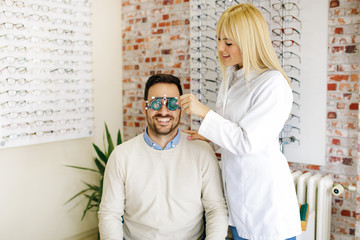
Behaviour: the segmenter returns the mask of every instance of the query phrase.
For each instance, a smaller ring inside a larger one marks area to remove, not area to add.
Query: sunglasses
[[[167,107],[169,111],[174,111],[178,109],[181,109],[178,105],[177,103],[178,101],[177,97],[169,97],[163,96],[165,97],[152,97],[153,101],[152,99],[149,106],[149,101],[145,101],[146,105],[145,109],[147,110],[150,108],[156,111],[160,110],[162,106],[163,105]]]

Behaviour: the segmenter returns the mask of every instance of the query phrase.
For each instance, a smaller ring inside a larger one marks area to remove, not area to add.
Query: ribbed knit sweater
[[[206,240],[223,240],[227,233],[227,211],[224,198],[218,162],[210,146],[205,142],[196,140],[190,141],[186,139],[187,135],[181,133],[181,139],[175,148],[161,151],[153,149],[146,144],[142,134],[116,147],[111,155],[107,164],[105,173],[102,200],[99,212],[99,227],[102,240],[122,240],[123,236],[127,240],[144,240],[148,239],[155,240],[200,240],[204,232],[203,216],[205,211],[206,221]]]

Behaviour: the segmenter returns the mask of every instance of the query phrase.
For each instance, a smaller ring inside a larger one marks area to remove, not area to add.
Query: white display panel
[[[0,125],[0,148],[20,146],[91,136],[93,131],[93,104],[91,62],[90,17],[90,4],[88,0],[35,0],[19,1],[5,0],[0,2]]]
[[[327,73],[328,29],[328,1],[321,1],[301,0],[299,4],[301,11],[302,30],[300,42],[301,46],[301,60],[300,89],[301,97],[299,100],[300,108],[293,106],[293,112],[301,117],[299,123],[300,133],[298,137],[300,140],[300,145],[292,144],[288,144],[284,145],[284,153],[288,161],[302,163],[321,165],[325,165],[326,149],[326,113],[327,91]],[[292,123],[297,120],[294,119],[288,122]]]

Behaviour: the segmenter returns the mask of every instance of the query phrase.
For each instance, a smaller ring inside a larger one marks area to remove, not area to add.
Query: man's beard
[[[180,116],[177,121],[178,122],[173,122],[171,126],[170,127],[165,129],[155,124],[156,121],[155,118],[160,117],[170,118],[170,119],[174,121],[174,117],[173,117],[169,115],[162,116],[161,114],[154,115],[150,120],[147,114],[146,115],[147,121],[149,130],[158,135],[168,135],[172,133],[178,126],[180,122]]]

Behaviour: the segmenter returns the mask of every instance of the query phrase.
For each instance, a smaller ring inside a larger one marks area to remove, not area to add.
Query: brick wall
[[[145,126],[145,122],[141,109],[144,83],[151,74],[158,73],[170,73],[179,77],[182,81],[185,92],[190,89],[189,72],[189,0],[167,0],[159,1],[141,0],[123,1],[123,67],[124,123],[124,139],[128,139],[142,132]],[[360,159],[358,140],[360,127],[358,105],[359,98],[360,42],[360,25],[360,0],[329,0],[329,48],[327,123],[327,162],[325,166],[319,166],[290,163],[290,167],[294,170],[299,170],[332,174],[336,182],[360,186],[360,167],[358,163]],[[332,234],[331,239],[340,240],[360,239],[360,194],[347,192],[342,196],[333,198],[332,221]],[[188,115],[182,121],[182,129],[190,125]]]
[[[333,175],[335,181],[347,185],[360,185],[359,178],[359,170],[358,163],[360,156],[358,151],[359,127],[359,116],[358,105],[359,97],[360,43],[360,16],[359,12],[360,2],[351,0],[346,1],[340,0],[331,0],[329,3],[329,23],[328,34],[329,38],[328,53],[328,81],[327,88],[328,92],[327,97],[327,158],[326,165],[321,167],[317,166],[292,163],[290,165],[292,169],[297,170],[316,172]],[[331,239],[338,240],[360,239],[360,195],[346,190],[344,195],[339,197],[333,197],[332,220],[331,226],[332,232]]]
[[[143,132],[145,128],[145,120],[141,108],[144,85],[149,76],[158,73],[165,73],[172,74],[180,78],[185,93],[189,92],[190,86],[190,78],[189,27],[189,0],[129,0],[122,2],[123,44],[123,91],[124,113],[124,139],[127,140]],[[182,117],[181,124],[181,128],[185,128],[190,125],[189,115]]]

